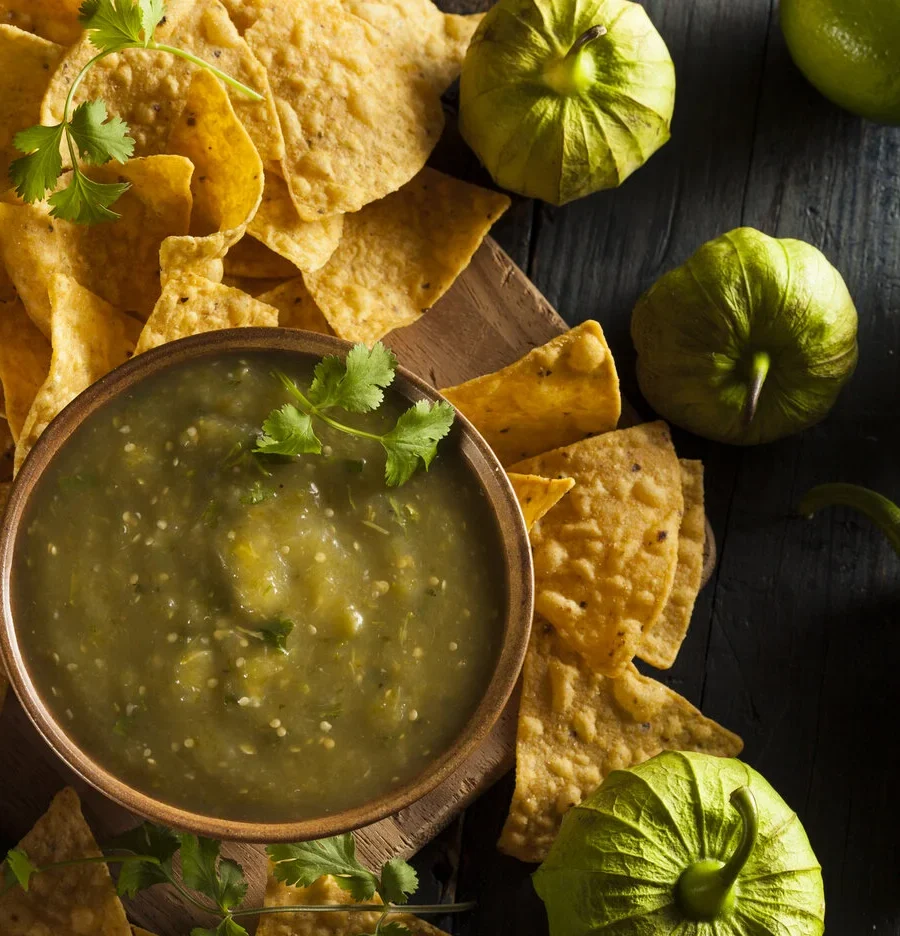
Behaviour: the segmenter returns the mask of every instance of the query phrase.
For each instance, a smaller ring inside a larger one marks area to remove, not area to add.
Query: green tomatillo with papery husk
[[[816,247],[797,239],[774,239],[753,228],[738,228],[705,244],[684,264],[666,274],[640,298],[633,312],[631,331],[638,356],[637,369],[639,385],[648,402],[663,418],[708,439],[742,445],[769,442],[806,428],[825,418],[857,364],[857,312],[842,276]]]
[[[819,936],[823,933],[825,905],[821,869],[798,817],[761,775],[741,761],[693,753],[665,752],[636,767],[612,772],[594,794],[568,812],[547,859],[534,875],[534,886],[547,907],[551,936],[670,936]]]
[[[462,70],[460,90],[460,128],[463,136],[501,188],[559,205],[601,189],[618,186],[669,139],[675,92],[675,69],[665,43],[640,4],[621,0],[499,0],[484,18],[473,37]]]

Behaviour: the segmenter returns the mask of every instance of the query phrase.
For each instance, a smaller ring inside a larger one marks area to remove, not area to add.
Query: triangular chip
[[[272,306],[278,310],[278,323],[280,327],[300,329],[329,335],[334,334],[323,315],[309,293],[302,278],[298,276],[281,284],[258,296],[260,301]]]
[[[158,346],[183,337],[226,328],[255,326],[274,327],[279,323],[277,310],[237,290],[191,274],[168,280],[156,307],[140,335],[134,354],[139,354]]]
[[[89,98],[105,101],[110,114],[125,120],[136,143],[135,156],[164,154],[171,126],[180,114],[197,67],[182,59],[160,51],[131,49],[109,56],[91,68],[73,99],[74,106]],[[278,159],[283,154],[284,146],[266,73],[232,23],[224,7],[216,0],[167,0],[165,20],[155,29],[155,42],[169,44],[209,62],[264,96],[264,101],[255,101],[240,90],[227,89],[236,112],[263,158]],[[61,121],[72,78],[98,52],[87,35],[82,37],[70,48],[53,77],[42,107],[42,123],[52,125]]]
[[[55,273],[65,274],[121,310],[146,318],[159,295],[159,248],[165,237],[188,233],[192,202],[190,187],[193,166],[185,157],[164,155],[91,169],[91,177],[104,182],[126,180],[132,187],[116,202],[115,209],[122,217],[114,222],[90,225],[78,224],[53,218],[46,203],[34,205],[0,203],[0,263],[4,264],[30,317],[46,336],[50,336],[50,303],[47,284]]]
[[[575,481],[570,478],[558,479],[550,479],[534,475],[509,473],[509,478],[525,518],[526,526],[529,531],[535,523],[544,517],[575,485]]]
[[[614,362],[601,327],[597,322],[589,320],[555,338],[503,369],[441,391],[472,422],[494,450],[502,464],[506,465],[616,428],[621,412],[619,382]]]
[[[224,275],[224,258],[233,244],[243,236],[242,229],[240,228],[199,237],[187,235],[166,238],[160,248],[159,264],[160,268],[160,283],[163,289],[169,281],[187,274],[192,274],[217,283],[222,282]]]
[[[580,656],[567,649],[548,624],[537,617],[525,663],[516,748],[516,786],[509,814],[499,842],[499,849],[526,862],[542,862],[555,837],[564,813],[594,791],[611,771],[636,765],[664,750],[696,751],[727,757],[735,756],[743,748],[740,738],[705,716],[680,695],[629,666],[617,680],[594,673]]]
[[[230,249],[224,261],[226,275],[253,278],[294,278],[300,271],[293,263],[253,237],[245,236]]]
[[[173,124],[167,146],[168,152],[189,158],[195,167],[191,183],[193,203],[190,231],[191,235],[200,236],[244,227],[257,212],[263,195],[264,177],[262,161],[249,135],[237,117],[222,82],[208,71],[200,69],[195,72],[183,110]]]
[[[140,322],[125,315],[69,277],[57,274],[51,278],[49,285],[52,354],[48,376],[38,391],[26,418],[16,445],[15,470],[19,470],[30,450],[51,421],[80,393],[130,357],[141,328]]]
[[[695,602],[702,584],[706,530],[706,521],[704,505],[703,466],[700,461],[680,460],[683,483],[684,510],[679,530],[677,567],[669,598],[660,616],[645,632],[637,656],[656,668],[667,669],[673,665],[689,627]]]
[[[358,936],[374,933],[382,912],[377,909],[370,912],[301,913],[267,914],[261,917],[256,936]],[[271,871],[267,881],[264,906],[341,905],[355,902],[350,893],[340,887],[332,877],[322,877],[308,888],[295,888],[277,881]],[[407,927],[412,936],[447,936],[444,932],[408,913],[402,912],[388,916],[386,923],[395,922]],[[376,907],[381,907],[381,899],[376,897],[371,903]]]
[[[666,423],[658,422],[593,437],[517,464],[512,471],[550,478],[573,478],[577,487],[542,521],[535,524],[530,534],[534,557],[536,611],[552,623],[569,646],[581,653],[596,671],[613,677],[622,674],[638,649],[644,632],[657,620],[669,596],[677,563],[678,533],[683,507],[681,472]]]
[[[492,225],[510,205],[507,197],[426,168],[397,192],[345,218],[342,240],[328,263],[318,271],[304,275],[311,294],[337,335],[346,339],[371,345],[392,330],[413,323],[444,294],[467,265]]]
[[[44,382],[49,372],[51,353],[50,344],[37,327],[33,324],[19,299],[9,303],[0,303],[0,383],[2,387],[6,418],[13,438],[17,439],[39,388]]]
[[[105,863],[90,863],[51,870],[32,876],[28,892],[14,886],[0,898],[0,933],[6,936],[131,936],[132,931]],[[18,845],[37,867],[80,858],[101,857],[101,852],[81,812],[78,796],[70,787],[56,795],[49,808]]]
[[[287,260],[299,270],[306,272],[320,269],[331,257],[340,242],[343,226],[343,215],[335,215],[320,221],[304,221],[300,219],[284,180],[272,172],[267,172],[262,202],[256,215],[249,225],[248,230],[253,237]]]
[[[353,212],[401,187],[422,168],[440,136],[444,117],[439,95],[430,81],[395,51],[382,32],[351,13],[340,0],[271,0],[263,16],[245,33],[249,45],[268,71],[285,139],[284,175],[301,219],[314,222],[335,214]]]
[[[13,137],[19,132],[40,122],[40,104],[51,76],[63,52],[63,48],[13,26],[3,25],[3,0],[0,0],[0,80],[2,87],[0,94],[0,191],[9,185],[8,172],[10,162],[23,155],[13,147]]]
[[[69,45],[79,39],[83,30],[78,18],[78,13],[82,0],[0,0],[0,24],[7,24],[50,41],[64,45]]]

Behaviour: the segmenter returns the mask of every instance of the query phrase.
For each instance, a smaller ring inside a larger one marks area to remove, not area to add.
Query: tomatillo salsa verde
[[[164,370],[97,410],[75,431],[35,487],[22,528],[13,578],[20,644],[36,683],[55,716],[87,753],[133,787],[179,807],[241,822],[303,819],[363,804],[412,779],[455,740],[482,698],[499,653],[504,586],[497,530],[480,488],[451,444],[444,445],[428,472],[419,471],[402,487],[385,486],[383,453],[369,441],[320,426],[323,454],[288,457],[253,454],[266,415],[287,400],[273,368],[308,386],[312,370],[288,355],[256,353],[204,359]],[[391,427],[409,403],[390,389],[378,411],[345,417],[348,424],[379,434]]]

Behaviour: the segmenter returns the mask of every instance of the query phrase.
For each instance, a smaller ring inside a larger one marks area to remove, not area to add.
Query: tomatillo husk
[[[668,49],[642,6],[627,0],[590,0],[584,4],[569,0],[500,0],[485,17],[473,37],[462,69],[459,124],[462,134],[501,188],[559,205],[601,189],[617,187],[669,139],[675,92],[675,71]]]
[[[742,445],[765,443],[805,429],[825,418],[857,364],[857,312],[843,278],[818,249],[800,240],[772,238],[752,228],[739,228],[703,245],[685,264],[667,273],[639,299],[633,313],[631,331],[637,354],[638,382],[647,401],[662,417],[702,437]]]

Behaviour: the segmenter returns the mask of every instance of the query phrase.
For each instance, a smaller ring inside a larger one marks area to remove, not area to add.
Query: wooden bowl
[[[352,345],[339,339],[296,330],[251,328],[212,332],[169,343],[125,363],[81,394],[52,422],[33,449],[14,483],[0,534],[0,643],[5,667],[22,706],[52,749],[81,777],[120,805],[153,821],[220,839],[264,843],[309,840],[333,835],[374,823],[412,804],[447,779],[479,746],[500,716],[517,681],[527,647],[533,609],[533,575],[531,553],[525,523],[506,474],[486,442],[460,413],[445,445],[454,444],[484,492],[502,546],[505,590],[502,642],[492,677],[476,710],[452,746],[437,757],[420,775],[405,785],[361,806],[311,819],[277,822],[240,822],[194,813],[140,792],[105,769],[75,743],[49,709],[26,664],[17,636],[13,574],[15,554],[23,515],[37,480],[81,423],[96,410],[151,375],[178,364],[231,352],[278,350],[317,360],[327,354],[345,354]],[[392,386],[411,401],[442,399],[438,392],[407,370],[399,368]]]

